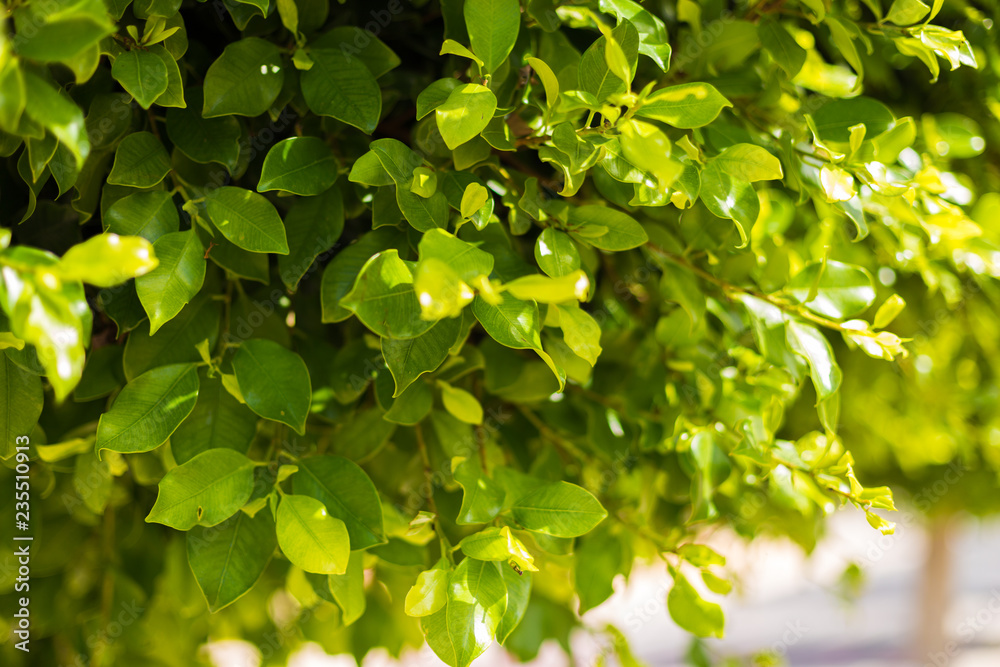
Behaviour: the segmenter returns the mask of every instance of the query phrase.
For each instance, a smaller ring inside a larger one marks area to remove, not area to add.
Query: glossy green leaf
[[[201,453],[189,461],[170,470],[160,482],[157,500],[146,519],[149,523],[161,523],[179,530],[188,530],[196,525],[214,526],[231,517],[249,498],[253,489],[253,462],[244,455],[229,449],[213,449]]]
[[[5,353],[0,352],[0,387],[6,399],[0,403],[0,435],[4,438],[0,446],[0,459],[7,459],[15,453],[15,445],[17,438],[29,435],[37,422],[43,407],[42,383],[39,377],[21,368],[12,362]]]
[[[309,273],[316,258],[325,253],[336,243],[344,229],[344,216],[343,199],[340,189],[333,187],[318,196],[297,200],[285,217],[285,224],[290,254],[278,256],[278,266],[281,279],[290,290],[294,290],[302,278]]]
[[[834,395],[840,387],[842,377],[842,373],[833,354],[832,348],[829,342],[818,329],[810,325],[800,323],[791,319],[786,326],[788,343],[791,349],[805,359],[810,369],[810,374],[818,396],[820,400],[824,400]]]
[[[207,195],[204,202],[205,214],[215,227],[230,241],[237,246],[250,252],[288,254],[289,250],[284,224],[273,205],[261,195],[238,187],[225,186],[217,189]]]
[[[159,262],[156,268],[136,280],[136,291],[144,309],[150,318],[151,334],[155,334],[160,327],[174,317],[201,289],[205,276],[204,248],[194,230],[163,234],[153,245],[153,251]]]
[[[564,340],[574,353],[584,359],[592,366],[596,363],[602,349],[600,344],[601,330],[599,325],[594,318],[577,305],[571,304],[561,304],[557,306],[559,313],[559,325],[563,332]]]
[[[410,616],[423,617],[435,613],[446,605],[448,601],[448,592],[449,570],[435,568],[419,573],[415,583],[407,593],[404,603],[405,613]]]
[[[895,120],[891,111],[882,103],[874,99],[866,97],[858,97],[850,99],[835,99],[829,101],[814,112],[812,116],[816,131],[822,140],[846,143],[850,141],[850,128],[859,124],[865,124],[867,138],[872,138],[887,130]]]
[[[299,355],[272,341],[264,339],[253,339],[242,342],[232,362],[240,391],[248,407],[261,417],[286,424],[300,434],[304,433],[311,400],[311,387],[309,371]]]
[[[466,0],[463,9],[472,49],[483,62],[483,67],[486,72],[495,72],[506,59],[513,48],[518,36],[520,25],[520,8],[517,0]]]
[[[220,378],[202,377],[197,401],[192,411],[170,438],[170,449],[177,463],[184,463],[205,451],[213,449],[230,449],[246,455],[257,429],[257,417],[226,390]]]
[[[587,533],[599,524],[607,516],[607,512],[596,498],[582,487],[566,482],[558,482],[537,488],[518,498],[511,508],[512,517],[526,529],[558,537],[575,537]]]
[[[610,251],[622,251],[637,247],[645,243],[649,239],[642,226],[631,216],[606,206],[587,205],[572,208],[570,212],[570,229],[580,238],[600,249]],[[602,229],[607,230],[597,234]]]
[[[319,115],[332,117],[369,134],[373,133],[381,114],[381,93],[373,75],[361,61],[340,50],[323,49],[312,52],[313,66],[301,74],[302,93],[310,110]]]
[[[481,85],[471,83],[461,85],[452,90],[446,101],[435,109],[437,127],[448,148],[453,150],[475,137],[485,128],[492,118],[497,106],[497,100],[493,92]]]
[[[435,370],[444,362],[461,329],[461,319],[447,318],[434,324],[430,329],[418,336],[406,339],[381,338],[382,354],[395,383],[393,397],[397,397],[421,375]]]
[[[497,564],[467,558],[461,562],[449,576],[447,603],[442,609],[421,619],[421,626],[428,644],[439,658],[452,667],[468,667],[472,661],[484,652],[492,642],[507,605],[507,594],[505,585]]]
[[[267,111],[282,89],[285,74],[283,61],[278,47],[268,41],[255,37],[247,37],[227,45],[220,56],[212,64],[205,75],[202,114],[204,118],[229,115],[257,116]]]
[[[141,49],[134,49],[120,54],[114,60],[112,67],[112,75],[122,86],[144,109],[148,109],[156,99],[166,91],[169,82],[167,65],[157,55]]]
[[[320,574],[342,574],[346,572],[350,555],[350,547],[347,529],[342,521],[329,515],[322,502],[310,497],[298,495],[284,495],[278,505],[276,530],[278,543],[282,551],[290,561],[305,571]]]
[[[338,168],[337,161],[331,149],[321,140],[315,137],[293,137],[279,142],[272,147],[265,158],[257,191],[279,190],[301,195],[318,195],[327,190],[338,178]]]
[[[314,456],[300,459],[298,463],[298,470],[292,478],[293,489],[296,494],[313,497],[324,504],[330,515],[344,522],[349,535],[352,550],[363,549],[385,542],[381,504],[375,486],[364,471],[354,462],[340,456]]]
[[[452,460],[452,469],[455,480],[464,490],[462,502],[456,521],[460,525],[488,523],[494,519],[503,507],[504,491],[497,483],[485,475],[479,465],[479,461],[459,457]]]
[[[191,412],[196,404],[199,391],[197,368],[194,364],[174,364],[155,368],[141,375],[127,385],[117,397],[109,410],[100,417],[95,447],[98,453],[105,449],[125,453],[150,451],[164,443]]]
[[[141,188],[151,187],[161,182],[170,170],[170,158],[162,144],[151,132],[135,132],[125,137],[116,150],[114,164],[108,178],[109,183]]]
[[[262,511],[251,517],[243,512],[239,512],[220,524],[210,528],[196,526],[188,532],[186,540],[187,556],[191,569],[211,611],[216,612],[234,602],[244,595],[253,587],[265,570],[277,545],[274,520],[270,512]]]
[[[785,72],[789,78],[795,77],[802,68],[806,60],[807,52],[778,21],[765,21],[760,24],[758,31],[762,45],[775,61]]]
[[[537,570],[533,563],[533,558],[521,541],[514,536],[508,526],[500,527],[493,526],[484,529],[465,538],[458,545],[467,556],[486,561],[496,561],[506,563],[511,561],[525,570],[533,571]]]
[[[152,191],[132,194],[118,200],[104,212],[103,219],[105,231],[123,236],[141,236],[152,243],[166,234],[179,231],[180,218],[176,206],[170,193],[162,191]]]
[[[364,554],[360,552],[355,552],[350,555],[346,573],[342,574],[329,574],[328,585],[334,599],[342,612],[342,620],[345,626],[350,626],[363,615],[367,607],[365,588],[364,561]]]
[[[837,320],[848,319],[863,312],[874,302],[875,296],[874,282],[870,274],[863,268],[831,260],[809,264],[792,278],[786,289],[797,300],[816,313]]]
[[[723,109],[732,105],[715,87],[706,83],[688,83],[660,89],[650,94],[636,111],[637,116],[658,120],[674,127],[685,129],[702,127],[714,121]]]
[[[341,299],[341,305],[350,310],[370,329],[382,337],[403,339],[416,337],[430,329],[433,323],[420,318],[420,305],[413,287],[412,268],[399,258],[397,250],[389,250],[372,257],[362,268],[352,290]]]
[[[458,419],[468,424],[481,424],[483,420],[483,409],[478,400],[470,393],[464,390],[439,381],[438,386],[441,391],[442,402],[446,410]]]

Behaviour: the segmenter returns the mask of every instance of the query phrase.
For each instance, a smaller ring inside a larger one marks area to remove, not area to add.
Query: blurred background
[[[903,508],[889,515],[897,524],[896,535],[882,536],[867,524],[862,513],[848,509],[835,513],[814,555],[807,557],[799,546],[776,538],[747,544],[731,533],[715,533],[707,541],[728,557],[727,567],[736,581],[735,592],[720,602],[726,610],[726,638],[707,641],[693,650],[690,637],[671,622],[664,603],[670,580],[663,567],[637,566],[628,584],[620,577],[612,598],[583,616],[586,626],[600,629],[611,621],[627,635],[637,659],[651,666],[712,665],[791,665],[795,667],[995,667],[1000,666],[1000,520],[954,516],[929,528],[920,515]],[[531,666],[546,667],[615,665],[614,659],[584,630],[572,635],[575,659],[571,661],[554,641],[547,643]],[[253,665],[256,650],[241,642],[221,642],[207,647],[218,667]],[[349,656],[327,657],[317,645],[309,645],[294,657],[289,667],[349,667],[355,664]],[[442,664],[428,649],[395,662],[384,655],[370,654],[363,667],[432,667]],[[520,664],[495,645],[473,664],[477,667],[510,667]],[[940,637],[933,636],[939,622]]]

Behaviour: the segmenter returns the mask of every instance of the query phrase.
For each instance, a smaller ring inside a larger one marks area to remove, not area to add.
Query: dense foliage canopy
[[[1000,135],[996,4],[911,0],[647,0],[340,0],[5,0],[0,26],[0,437],[3,489],[14,488],[15,464],[30,467],[32,653],[0,645],[3,665],[191,665],[205,641],[241,637],[258,646],[266,665],[279,665],[306,640],[360,658],[377,646],[394,654],[426,642],[448,666],[465,667],[495,641],[526,660],[549,638],[562,643],[639,558],[656,563],[674,579],[664,604],[677,624],[699,638],[724,635],[725,558],[703,543],[711,530],[724,526],[744,536],[785,535],[811,549],[828,514],[847,503],[883,534],[893,531],[891,485],[915,493],[956,461],[964,478],[952,505],[992,511],[1000,452],[996,373],[1000,366],[1000,179],[995,158]],[[621,627],[595,628],[620,664],[634,664]],[[1,598],[15,599],[15,569],[0,572]],[[4,530],[24,507],[2,500]]]

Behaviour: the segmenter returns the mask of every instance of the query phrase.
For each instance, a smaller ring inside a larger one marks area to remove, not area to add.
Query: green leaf
[[[116,149],[114,165],[107,179],[108,183],[141,188],[151,187],[158,184],[165,178],[171,167],[170,158],[162,144],[151,132],[135,132],[125,137]]]
[[[761,23],[758,28],[758,33],[763,47],[786,73],[789,79],[795,77],[805,64],[807,52],[778,21],[769,20]]]
[[[724,617],[721,607],[714,603],[704,600],[682,573],[673,570],[674,584],[667,597],[667,606],[671,617],[678,626],[699,637],[723,637],[724,631]]]
[[[561,303],[575,299],[584,300],[588,295],[590,284],[586,273],[580,269],[563,277],[553,278],[539,274],[531,274],[519,277],[505,284],[504,289],[506,293],[523,300],[533,300],[539,303]]]
[[[213,347],[218,339],[221,318],[222,304],[208,295],[204,294],[195,298],[172,319],[157,331],[156,335],[150,335],[148,323],[141,323],[132,331],[126,343],[124,354],[124,370],[126,379],[130,381],[154,367],[168,364],[199,361],[200,357],[195,346],[205,340]]]
[[[146,519],[146,523],[159,523],[181,530],[188,530],[196,525],[215,526],[232,516],[249,498],[253,490],[253,475],[254,463],[244,455],[229,449],[213,449],[201,453],[189,461],[170,470],[159,483],[159,491],[156,502]]]
[[[580,602],[578,612],[581,616],[587,611],[596,607],[609,598],[614,593],[613,582],[624,566],[628,567],[627,556],[624,552],[621,538],[610,533],[606,530],[598,530],[578,541],[574,554],[576,563],[574,583]]]
[[[267,111],[280,93],[283,85],[285,72],[280,50],[271,42],[255,37],[247,37],[227,45],[220,56],[210,66],[204,78],[204,96],[202,114],[204,118],[228,115],[257,116]]]
[[[585,534],[594,528],[607,516],[607,512],[593,495],[583,488],[565,481],[561,481],[534,489],[516,500],[511,508],[512,517],[526,529],[558,537],[575,537]]]
[[[433,82],[424,89],[418,96],[416,102],[416,115],[418,121],[433,111],[447,100],[451,92],[455,90],[461,83],[458,79],[452,78],[443,78]]]
[[[514,536],[509,526],[499,527],[493,526],[484,529],[465,538],[458,545],[467,556],[485,561],[512,562],[525,570],[536,571],[537,567],[533,563],[533,558],[521,541]]]
[[[241,128],[238,120],[230,116],[206,119],[201,116],[202,91],[196,88],[186,88],[189,105],[186,109],[167,109],[166,126],[168,138],[187,158],[199,163],[217,162],[227,166],[237,164],[240,151]]]
[[[512,50],[518,36],[520,25],[520,7],[517,0],[465,0],[463,11],[473,51],[482,59],[484,70],[488,73],[496,72]]]
[[[196,526],[187,533],[186,540],[187,557],[196,580],[212,612],[217,612],[240,598],[253,587],[265,570],[277,545],[274,520],[270,512],[258,512],[253,518],[242,512],[238,512],[224,522],[211,528]]]
[[[241,393],[248,407],[261,417],[286,424],[300,434],[304,434],[311,398],[311,386],[308,368],[300,356],[275,342],[264,339],[252,339],[243,342],[234,357],[232,363]]]
[[[589,205],[571,208],[569,218],[570,228],[576,237],[600,249],[610,251],[622,251],[638,247],[648,241],[648,237],[642,226],[631,216],[606,206]],[[591,236],[591,231],[601,229],[607,230]]]
[[[344,211],[342,194],[339,188],[333,187],[315,197],[300,199],[295,202],[285,218],[285,224],[290,254],[278,256],[279,273],[283,282],[289,290],[294,291],[303,277],[309,273],[315,259],[330,249],[340,237],[344,227]]]
[[[386,542],[383,524],[382,506],[376,488],[365,472],[354,462],[340,456],[312,456],[298,460],[299,469],[292,478],[294,493],[315,498],[324,504],[330,515],[344,522],[350,538],[351,550],[363,549]]]
[[[660,68],[663,72],[667,72],[672,52],[665,24],[661,19],[632,0],[601,0],[600,7],[603,12],[616,14],[620,18],[628,19],[636,28],[640,36],[639,52],[651,58]]]
[[[805,359],[809,366],[811,377],[820,401],[827,399],[834,395],[840,387],[842,377],[842,373],[835,359],[832,348],[829,342],[818,329],[811,325],[799,323],[795,320],[789,320],[786,327],[786,334],[789,345],[793,351]]]
[[[187,106],[184,94],[184,83],[178,63],[162,44],[156,44],[149,47],[149,51],[161,59],[166,66],[168,82],[166,90],[155,100],[155,104],[162,107],[168,107],[183,108]]]
[[[423,617],[435,613],[446,605],[448,601],[448,592],[449,570],[435,568],[419,573],[415,583],[407,593],[404,603],[404,610],[407,615],[415,617]]]
[[[457,457],[452,460],[452,468],[454,479],[464,490],[461,508],[455,522],[460,525],[479,524],[487,523],[493,520],[502,509],[504,497],[504,490],[494,481],[485,475],[476,460]]]
[[[595,364],[602,350],[600,343],[601,329],[595,319],[576,304],[561,304],[557,306],[559,314],[559,325],[563,332],[564,340],[573,352],[588,362],[591,366]]]
[[[843,320],[858,315],[867,309],[873,303],[876,296],[872,277],[866,270],[860,267],[830,260],[809,264],[793,277],[786,288],[792,297],[816,313],[835,320]]]
[[[289,250],[284,226],[280,217],[272,204],[264,196],[239,187],[223,186],[206,195],[204,203],[205,213],[214,226],[230,241],[237,246],[250,252],[288,254]]]
[[[321,290],[322,318],[323,322],[335,322],[348,318],[352,313],[339,303],[345,294],[351,291],[362,268],[371,257],[387,248],[403,249],[407,247],[405,236],[398,229],[391,227],[383,227],[362,235],[356,242],[339,252],[327,266],[324,271]]]
[[[310,110],[319,115],[332,117],[359,129],[367,134],[371,134],[377,125],[381,114],[381,92],[375,78],[367,67],[358,58],[353,58],[339,50],[322,49],[311,52],[314,63],[312,67],[300,75],[302,93]]]
[[[784,177],[780,161],[764,148],[751,144],[743,144],[730,145],[718,155],[712,159],[710,163],[726,174],[737,180],[751,183],[763,180],[778,180]]]
[[[113,27],[108,21],[102,2],[53,2],[21,5],[7,13],[13,15],[16,38],[11,40],[18,54],[24,58],[42,62],[65,61],[94,46],[103,38],[113,31]]]
[[[60,260],[57,271],[63,280],[77,280],[101,287],[113,287],[133,278],[147,274],[157,266],[158,261],[153,254],[153,246],[145,238],[133,236],[119,236],[115,234],[99,234],[82,243],[74,245]]]
[[[461,329],[461,319],[447,318],[436,323],[424,333],[416,337],[407,339],[397,339],[382,337],[381,342],[381,350],[387,366],[395,382],[393,397],[399,397],[420,375],[436,370],[445,360]]]
[[[489,191],[483,186],[478,183],[473,182],[468,185],[464,191],[460,208],[460,212],[463,218],[470,218],[480,209],[485,205],[490,198]]]
[[[850,128],[861,123],[866,127],[865,137],[871,139],[889,129],[895,120],[891,111],[879,101],[866,97],[858,97],[849,99],[833,99],[822,106],[812,114],[815,130],[821,140],[844,143],[850,143]]]
[[[525,615],[529,603],[532,581],[532,575],[529,571],[519,575],[512,567],[503,567],[501,564],[500,569],[507,591],[507,606],[496,632],[496,638],[501,644],[505,643],[513,631],[518,627]]]
[[[494,256],[474,245],[458,238],[445,230],[436,229],[429,231],[422,236],[418,248],[420,260],[437,259],[453,269],[461,280],[469,281],[478,276],[491,274],[494,266]]]
[[[396,250],[392,249],[378,254],[366,262],[359,274],[352,290],[341,299],[340,304],[356,314],[359,320],[374,332],[383,337],[404,339],[419,336],[433,326],[433,322],[422,320],[420,316],[420,307],[413,285],[413,274],[409,265],[400,259]]]
[[[194,229],[164,234],[152,246],[160,265],[148,273],[137,278],[135,286],[140,301],[150,319],[151,334],[155,334],[160,327],[174,317],[201,289],[205,276],[204,249]]]
[[[0,436],[4,437],[0,445],[0,459],[7,459],[15,453],[15,443],[21,442],[17,438],[29,435],[37,422],[43,407],[43,395],[41,379],[16,365],[5,353],[0,352],[0,389],[5,398],[0,404]]]
[[[283,495],[277,509],[277,540],[282,551],[291,562],[305,571],[320,574],[342,574],[346,572],[350,555],[350,545],[347,529],[342,521],[329,515],[322,502],[311,497],[299,495]]]
[[[886,16],[886,20],[900,26],[906,26],[914,24],[920,21],[930,13],[930,7],[919,0],[894,0]]]
[[[30,71],[24,71],[26,102],[24,113],[54,135],[64,145],[70,150],[76,159],[77,165],[81,165],[91,149],[82,111],[70,98]]]
[[[140,236],[153,243],[164,235],[179,230],[180,219],[171,194],[163,191],[152,191],[132,194],[116,201],[103,213],[104,231],[124,236]]]
[[[454,387],[444,381],[438,381],[438,386],[441,391],[443,404],[446,410],[459,420],[471,424],[482,424],[483,418],[483,410],[478,400],[470,393],[462,389]]]
[[[473,312],[476,318],[491,337],[504,346],[516,349],[533,349],[556,376],[561,390],[565,380],[565,375],[554,363],[551,358],[542,348],[540,336],[541,326],[537,304],[532,301],[524,301],[508,295],[504,297],[502,303],[494,305],[477,296],[473,302]]]
[[[123,348],[119,346],[107,346],[92,350],[88,356],[80,382],[73,392],[73,397],[76,402],[87,401],[108,396],[119,389],[123,383],[122,372]]]
[[[342,26],[331,29],[317,39],[310,39],[310,48],[312,52],[319,50],[334,50],[342,52],[350,58],[360,60],[369,70],[375,78],[379,78],[400,65],[401,61],[399,57],[367,27],[363,29],[356,26]]]
[[[607,37],[601,36],[585,51],[579,64],[578,79],[580,89],[594,96],[599,103],[603,103],[612,96],[626,92],[626,82],[610,71],[605,56]],[[630,65],[630,74],[634,77],[636,70],[639,42],[639,34],[629,20],[622,20],[617,27],[612,30],[611,35],[617,41]]]
[[[319,195],[331,187],[338,177],[338,168],[337,161],[331,149],[318,137],[293,137],[279,142],[272,147],[265,158],[257,191],[279,190],[300,195]]]
[[[706,83],[688,83],[660,89],[650,94],[636,110],[636,116],[654,119],[668,124],[676,128],[687,129],[702,127],[714,121],[723,109],[732,105],[716,88]]]
[[[191,413],[180,425],[170,438],[170,449],[177,463],[184,463],[205,451],[213,449],[230,449],[245,455],[256,434],[257,417],[226,390],[218,377],[202,377],[197,401]]]
[[[497,107],[497,100],[493,92],[484,86],[470,83],[461,85],[452,90],[446,101],[435,109],[437,127],[447,147],[453,150],[480,134],[490,122]]]
[[[145,452],[155,449],[165,442],[191,412],[196,403],[200,391],[196,364],[173,364],[152,369],[128,383],[117,397],[109,410],[100,417],[95,448],[98,453],[105,449],[125,453]]]
[[[563,232],[547,226],[541,233],[536,241],[534,256],[540,268],[548,275],[554,277],[561,277],[580,269],[581,261],[579,251],[570,236]]]
[[[139,104],[144,109],[148,109],[160,95],[166,91],[169,83],[167,66],[158,55],[142,49],[135,49],[119,54],[114,60],[112,67],[112,75],[122,86]]]
[[[701,173],[701,188],[700,197],[710,212],[719,217],[735,220],[744,245],[747,238],[747,230],[753,226],[760,213],[760,203],[756,191],[749,182],[733,177],[724,170],[722,164],[718,164],[711,160]]]
[[[406,219],[414,229],[424,232],[437,228],[447,227],[449,210],[446,197],[440,192],[435,192],[430,198],[424,198],[410,191],[409,186],[405,189],[396,186],[396,198],[398,207]]]
[[[886,327],[902,312],[906,305],[905,299],[896,294],[894,294],[886,299],[878,309],[873,320],[873,328],[880,329]]]
[[[341,619],[345,626],[351,625],[363,615],[366,609],[365,581],[363,564],[365,555],[361,552],[355,552],[350,555],[346,574],[329,574],[328,585],[333,597],[343,613]]]
[[[493,640],[498,626],[507,606],[507,590],[497,564],[469,558],[462,561],[449,576],[447,603],[442,609],[421,619],[421,626],[428,644],[439,658],[452,667],[466,667],[487,649]]]

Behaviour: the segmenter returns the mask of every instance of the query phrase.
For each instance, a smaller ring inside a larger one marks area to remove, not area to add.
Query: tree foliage
[[[725,558],[703,543],[708,530],[725,526],[744,536],[784,534],[811,550],[830,512],[853,504],[879,532],[892,532],[893,497],[886,481],[913,491],[955,460],[974,472],[958,503],[985,511],[995,505],[998,347],[998,53],[988,6],[915,0],[657,1],[448,0],[376,3],[317,0],[9,0],[0,23],[0,223],[1,457],[13,468],[15,437],[29,435],[37,555],[31,601],[40,643],[29,659],[5,644],[3,664],[189,665],[207,639],[242,636],[278,665],[305,640],[360,657],[379,646],[394,654],[426,642],[448,666],[465,667],[495,641],[527,660],[547,638],[567,642],[581,614],[605,601],[636,559],[659,561],[675,582],[663,602],[676,624],[699,638],[724,635]],[[634,660],[618,627],[604,630],[623,665]],[[128,604],[139,611],[113,636],[108,628]]]

